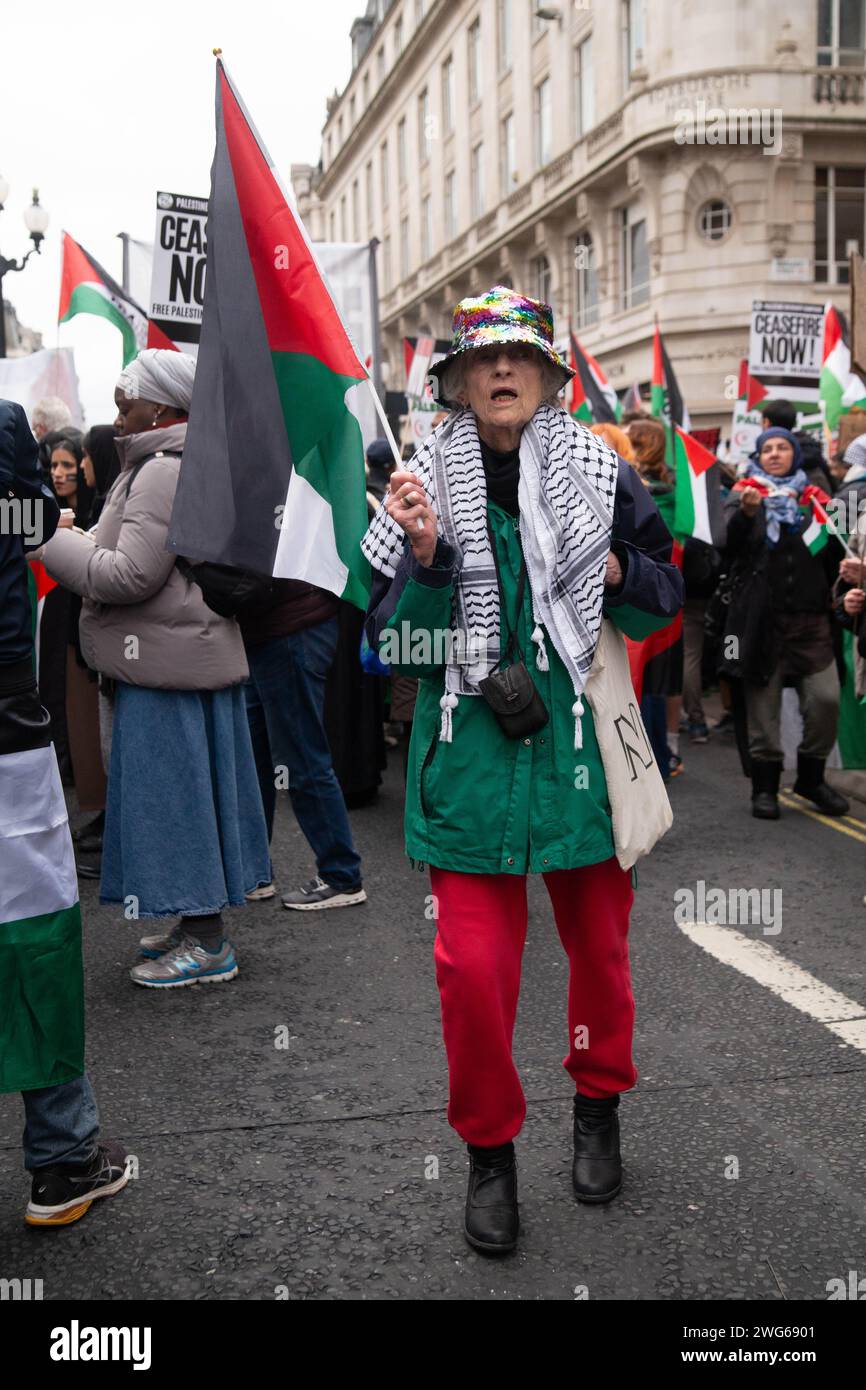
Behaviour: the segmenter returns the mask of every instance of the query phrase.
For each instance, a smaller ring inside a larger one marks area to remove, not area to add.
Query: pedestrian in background
[[[635,463],[635,455],[627,431],[614,424],[607,422],[591,425],[591,433],[601,438],[626,462]]]
[[[726,500],[727,559],[737,569],[725,637],[737,637],[736,656],[728,673],[744,680],[754,817],[779,819],[778,793],[783,765],[780,723],[784,684],[795,686],[804,722],[794,791],[813,802],[824,814],[838,816],[848,812],[848,801],[824,781],[825,764],[836,738],[840,691],[831,627],[831,588],[839,569],[841,547],[834,537],[814,556],[802,539],[810,517],[803,518],[799,503],[808,484],[798,440],[789,430],[775,426],[760,433],[744,477]]]
[[[232,980],[238,966],[221,914],[225,905],[243,905],[246,893],[269,880],[267,837],[244,707],[243,684],[248,672],[238,625],[207,607],[199,588],[179,570],[166,544],[196,366],[190,355],[147,349],[121,374],[115,393],[121,472],[107,498],[95,532],[61,530],[43,550],[46,570],[84,598],[80,627],[82,651],[89,665],[117,682],[103,849],[101,902],[132,905],[136,917],[180,920],[140,942],[145,961],[130,971],[134,983],[154,989]]]

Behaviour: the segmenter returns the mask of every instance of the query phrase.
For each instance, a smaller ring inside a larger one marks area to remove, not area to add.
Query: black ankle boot
[[[602,1099],[592,1099],[576,1093],[574,1101],[574,1158],[572,1172],[573,1187],[578,1200],[587,1203],[604,1203],[616,1196],[622,1185],[622,1171],[617,1110],[620,1096]]]
[[[486,1254],[503,1254],[515,1249],[519,1227],[517,1192],[516,1161],[513,1142],[494,1148],[484,1148],[468,1145],[470,1171],[466,1207],[464,1232],[467,1240],[472,1247]]]
[[[782,763],[778,761],[764,761],[753,758],[751,762],[752,788],[752,813],[756,818],[776,820],[780,819],[780,811],[777,797],[782,770]]]
[[[824,781],[825,759],[804,755],[798,752],[798,774],[793,790],[799,795],[813,802],[823,814],[834,816],[845,815],[850,808],[848,800]]]

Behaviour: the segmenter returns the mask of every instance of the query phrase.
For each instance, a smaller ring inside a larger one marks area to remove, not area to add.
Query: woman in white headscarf
[[[147,349],[121,374],[115,392],[121,473],[108,494],[95,532],[61,529],[43,550],[48,573],[83,598],[79,635],[86,663],[115,683],[114,717],[102,865],[101,901],[123,904],[126,918],[179,919],[140,943],[145,960],[130,972],[135,983],[153,988],[229,980],[237,975],[237,963],[220,914],[225,905],[243,905],[246,893],[271,880],[268,841],[246,718],[243,687],[248,669],[238,625],[207,608],[199,588],[182,574],[166,544],[192,395],[195,362],[183,353]]]

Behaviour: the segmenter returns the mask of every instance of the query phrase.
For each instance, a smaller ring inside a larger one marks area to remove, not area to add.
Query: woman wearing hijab
[[[179,918],[175,925],[141,941],[144,962],[131,970],[133,982],[153,989],[231,980],[238,969],[221,914],[225,905],[242,905],[247,892],[270,881],[268,844],[245,711],[243,685],[248,669],[238,625],[206,607],[199,588],[183,576],[165,547],[185,436],[195,368],[192,357],[171,351],[146,350],[121,375],[115,393],[121,474],[111,489],[94,533],[63,530],[43,549],[48,572],[84,598],[79,636],[87,664],[115,681],[116,690],[101,881],[101,901],[124,904],[127,917]]]
[[[98,522],[107,494],[120,472],[120,461],[115,444],[115,427],[111,425],[99,425],[91,428],[84,437],[83,448],[82,468],[87,484],[95,492],[90,512],[90,525],[94,526]]]
[[[375,572],[366,632],[374,651],[420,681],[410,750],[405,822],[407,855],[429,865],[438,927],[434,951],[450,1080],[449,1121],[469,1147],[470,1172],[464,1231],[473,1248],[496,1255],[514,1248],[519,1227],[514,1146],[526,1105],[511,1053],[527,919],[526,874],[542,874],[570,968],[567,1069],[575,1086],[573,1189],[581,1202],[607,1202],[620,1190],[622,1176],[617,1115],[619,1096],[637,1081],[631,1051],[634,1006],[626,945],[633,888],[620,856],[617,768],[599,752],[617,741],[612,717],[593,714],[590,674],[603,638],[609,655],[592,677],[621,662],[626,714],[648,779],[642,784],[637,767],[625,798],[648,826],[653,816],[644,796],[653,778],[666,815],[640,853],[670,824],[669,807],[637,713],[621,640],[603,616],[639,636],[672,620],[681,602],[681,577],[670,563],[671,541],[635,471],[563,410],[557,394],[573,374],[554,348],[551,308],[499,285],[456,306],[451,351],[433,370],[450,414],[415,453],[412,472],[398,471],[361,545]]]
[[[778,820],[780,813],[777,797],[783,765],[780,725],[783,686],[793,683],[798,695],[804,725],[794,791],[813,802],[826,815],[843,815],[850,809],[847,800],[824,781],[825,761],[835,742],[840,692],[831,628],[831,587],[839,567],[840,547],[834,538],[814,555],[803,537],[812,519],[811,497],[828,503],[829,497],[808,483],[797,438],[788,430],[774,426],[758,435],[756,450],[726,502],[728,560],[735,569],[727,639],[737,637],[737,655],[728,674],[743,678],[752,782],[752,812],[757,818]]]

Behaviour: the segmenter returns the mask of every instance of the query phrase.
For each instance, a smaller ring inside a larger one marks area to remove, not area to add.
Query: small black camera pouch
[[[497,667],[504,661],[510,662],[504,669],[496,669],[479,684],[479,690],[492,711],[504,733],[510,738],[521,738],[538,731],[549,722],[549,713],[534,683],[517,644],[516,627],[521,611],[527,575],[525,559],[522,554],[514,627],[508,622],[495,543],[488,524],[488,534],[497,575],[500,603],[500,628],[507,631],[507,644]]]

